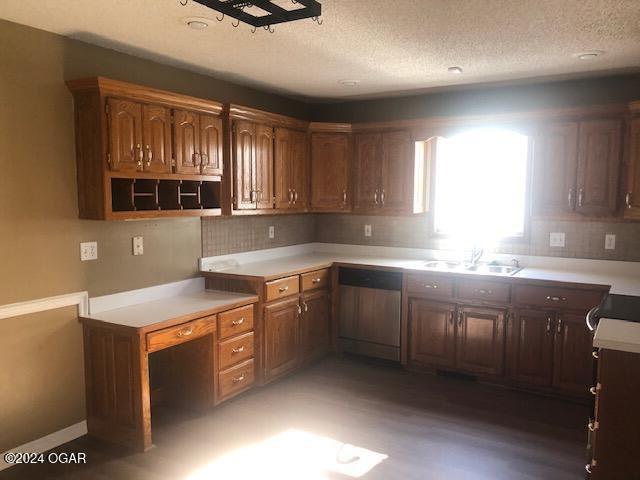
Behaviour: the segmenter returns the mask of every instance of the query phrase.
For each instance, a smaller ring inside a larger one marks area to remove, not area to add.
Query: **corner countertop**
[[[593,343],[594,347],[633,353],[640,353],[640,323],[606,318],[602,318],[599,322],[595,334]]]
[[[373,256],[320,252],[310,252],[294,255],[289,255],[262,261],[252,261],[245,263],[232,264],[210,269],[205,268],[201,270],[203,274],[214,273],[237,277],[251,277],[267,281],[285,276],[329,267],[335,263],[346,265],[365,266],[411,271],[447,273],[439,270],[434,270],[424,266],[426,259],[416,259],[395,257]],[[515,280],[524,282],[531,281],[554,281],[582,286],[611,287],[611,293],[625,295],[640,296],[640,266],[637,277],[626,272],[614,272],[609,270],[593,271],[530,267],[526,267],[511,276],[485,274],[461,271],[450,272],[458,275],[481,276]]]
[[[216,313],[252,303],[257,302],[257,296],[253,295],[213,290],[203,290],[151,301],[83,316],[82,319],[107,323],[115,325],[143,330],[148,330],[170,326],[201,316],[211,315]]]

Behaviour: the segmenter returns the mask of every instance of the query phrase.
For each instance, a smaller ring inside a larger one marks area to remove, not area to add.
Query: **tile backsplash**
[[[451,249],[456,248],[449,241],[430,237],[428,216],[376,216],[345,214],[298,214],[221,218],[202,218],[202,243],[203,257],[313,242],[437,249]],[[526,240],[514,242],[504,242],[486,250],[495,253],[632,261],[640,261],[640,223],[584,221],[532,220],[530,237]],[[553,232],[565,232],[565,247],[549,247],[549,235]],[[614,250],[605,250],[605,233],[615,233],[616,243]],[[364,237],[364,225],[371,225],[372,233],[370,237]],[[275,226],[275,239],[268,239],[269,226]]]

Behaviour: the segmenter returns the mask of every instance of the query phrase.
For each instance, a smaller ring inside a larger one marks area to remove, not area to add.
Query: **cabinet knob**
[[[482,295],[488,295],[492,294],[492,290],[482,289],[478,289],[477,292]]]
[[[423,284],[424,288],[431,289],[437,289],[438,287],[438,285],[434,284]]]
[[[598,350],[594,350],[593,352],[592,350],[592,357],[595,359],[599,359],[599,352]]]

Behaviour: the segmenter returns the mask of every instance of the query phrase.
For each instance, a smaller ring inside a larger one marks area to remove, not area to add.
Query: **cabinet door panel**
[[[354,209],[364,211],[372,210],[378,208],[380,204],[380,196],[382,168],[382,134],[357,134],[354,141],[355,147],[354,195]]]
[[[544,311],[526,310],[515,311],[513,322],[513,326],[510,337],[510,349],[509,368],[511,378],[519,383],[549,386],[552,380],[553,345],[555,322],[552,314]]]
[[[343,211],[349,209],[349,172],[350,168],[349,153],[349,138],[348,134],[339,133],[335,134],[325,133],[313,133],[311,139],[311,208],[317,211]]]
[[[502,375],[505,346],[504,325],[504,314],[503,310],[473,307],[463,307],[460,312],[456,337],[457,341],[456,356],[456,367],[469,372],[494,375]]]
[[[273,194],[274,190],[273,185],[273,131],[272,127],[261,125],[256,125],[255,158],[255,187],[257,198],[257,209],[273,209]]]
[[[632,118],[629,133],[629,160],[627,174],[627,190],[625,193],[625,216],[631,218],[640,218],[640,118]]]
[[[291,183],[294,193],[293,204],[293,208],[297,210],[307,210],[309,201],[308,194],[308,186],[309,182],[308,175],[308,149],[307,134],[299,131],[293,131],[291,135],[291,168],[290,172],[291,178]]]
[[[300,322],[300,345],[302,358],[306,359],[310,359],[322,354],[327,351],[330,341],[329,331],[330,325],[330,294],[324,290],[316,293],[306,294],[302,297],[303,303],[303,312]]]
[[[170,110],[164,107],[151,105],[143,105],[143,133],[144,155],[144,170],[149,172],[158,173],[171,173],[172,168],[171,161],[171,133]]]
[[[200,146],[199,135],[200,131],[199,122],[199,115],[193,112],[184,110],[174,110],[174,131],[175,165],[176,173],[187,174],[196,174],[200,173]]]
[[[203,175],[223,175],[222,139],[223,137],[222,128],[222,122],[221,118],[211,115],[200,115],[200,137],[201,169]]]
[[[140,104],[128,101],[111,98],[107,100],[109,112],[109,126],[111,165],[111,170],[123,172],[132,172],[141,171],[143,167],[142,132],[142,108]]]
[[[234,123],[234,190],[234,208],[239,209],[256,209],[255,190],[256,179],[255,176],[255,125],[249,122],[239,121]]]
[[[621,133],[621,122],[617,120],[595,120],[580,123],[577,183],[578,193],[576,211],[589,214],[607,214],[615,212],[617,206],[618,184],[619,180]]]
[[[297,365],[298,351],[299,305],[297,297],[264,307],[265,363],[265,380],[269,381],[294,369]]]
[[[534,208],[536,213],[541,214],[571,212],[574,208],[577,194],[576,189],[578,130],[578,123],[567,123],[553,124],[543,128],[536,138],[534,161]]]
[[[557,316],[556,335],[554,353],[554,368],[553,383],[555,387],[568,392],[582,394],[587,394],[589,388],[592,381],[593,368],[593,360],[591,355],[593,338],[591,332],[586,328],[584,315],[575,315],[562,313]]]
[[[290,209],[293,205],[292,153],[292,131],[282,128],[277,128],[275,135],[275,155],[274,166],[275,207],[278,209]]]
[[[455,364],[454,321],[455,305],[413,300],[410,303],[410,360],[419,363],[429,365],[453,368]]]
[[[382,154],[380,203],[384,211],[392,213],[412,213],[413,197],[413,179],[414,151],[410,132],[399,131],[401,132],[391,132],[383,134],[382,143],[383,156]]]

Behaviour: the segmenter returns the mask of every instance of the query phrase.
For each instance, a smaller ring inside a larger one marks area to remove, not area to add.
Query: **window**
[[[478,128],[446,138],[440,137],[436,139],[436,171],[435,175],[434,226],[435,233],[450,236],[469,243],[479,245],[493,242],[502,238],[523,236],[525,228],[526,188],[528,148],[528,136],[511,131],[493,128]]]

